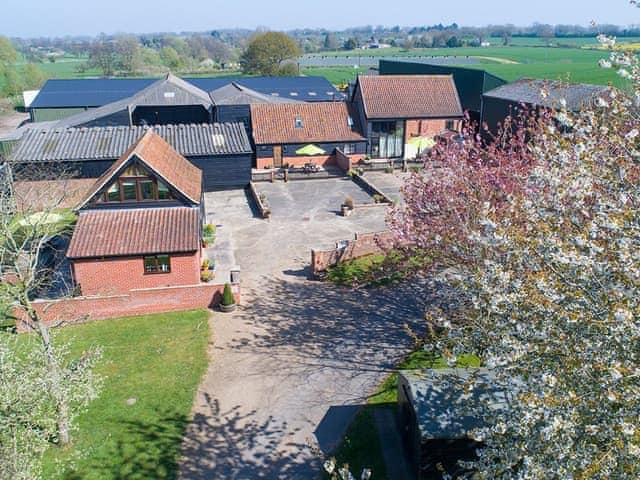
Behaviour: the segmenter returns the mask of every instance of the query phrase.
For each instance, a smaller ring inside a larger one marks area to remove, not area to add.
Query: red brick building
[[[200,283],[200,263],[202,172],[179,154],[157,134],[149,130],[108,170],[91,187],[81,202],[78,220],[67,253],[72,265],[73,277],[83,296],[124,293],[136,289],[195,285]]]
[[[375,159],[410,158],[416,155],[418,149],[412,139],[430,139],[446,131],[459,131],[461,122],[464,116],[459,97],[452,75],[381,75],[379,76],[359,76],[355,86],[352,102],[360,123],[369,141],[368,154]]]
[[[253,137],[256,150],[256,168],[277,168],[285,166],[299,167],[309,163],[326,166],[336,164],[336,148],[356,162],[366,155],[366,138],[362,135],[360,125],[350,106],[344,102],[318,102],[314,103],[258,104],[251,105],[251,117]]]

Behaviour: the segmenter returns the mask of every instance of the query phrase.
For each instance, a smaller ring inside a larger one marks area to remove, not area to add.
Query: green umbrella
[[[319,147],[313,144],[309,144],[297,150],[296,149],[296,154],[299,155],[309,155],[307,156],[326,154],[326,151]]]

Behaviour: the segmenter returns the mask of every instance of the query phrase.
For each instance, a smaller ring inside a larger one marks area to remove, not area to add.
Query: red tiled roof
[[[371,119],[450,117],[463,117],[463,112],[456,87],[452,75],[381,75],[379,76],[358,76],[358,82],[363,100],[366,118]]]
[[[150,128],[145,134],[128,149],[95,183],[81,205],[82,207],[115,176],[133,155],[137,156],[142,162],[170,185],[196,204],[200,203],[202,191],[202,172],[180,154],[168,143]]]
[[[171,208],[152,208],[109,210],[88,210],[80,213],[66,256],[73,259],[167,253],[188,252],[196,251],[199,247],[199,208],[173,207]]]
[[[308,143],[318,142],[361,141],[365,140],[357,127],[357,116],[351,113],[348,105],[343,102],[316,102],[314,103],[267,104],[255,104],[250,106],[253,135],[256,144]],[[355,123],[353,127],[349,125],[349,116]],[[295,126],[298,118],[302,126]]]

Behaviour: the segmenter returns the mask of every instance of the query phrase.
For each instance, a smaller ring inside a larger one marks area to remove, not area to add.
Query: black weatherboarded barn
[[[208,191],[229,188],[245,187],[251,178],[252,149],[244,125],[237,123],[213,124],[202,124],[161,125],[152,127],[132,126],[80,128],[57,128],[45,130],[30,130],[25,132],[8,159],[14,166],[15,178],[27,180],[33,165],[47,166],[53,177],[58,172],[72,172],[80,178],[96,178],[103,174],[116,160],[150,128],[163,138],[182,155],[203,172],[203,188]]]

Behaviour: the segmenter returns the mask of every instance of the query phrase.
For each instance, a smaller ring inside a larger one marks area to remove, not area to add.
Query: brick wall
[[[73,261],[73,272],[75,281],[80,287],[82,294],[86,296],[103,295],[111,295],[119,293],[125,293],[132,289],[166,287],[184,285],[193,285],[200,282],[200,251],[192,253],[170,255],[170,264],[171,272],[148,274],[144,273],[144,264],[143,257],[117,257],[101,259],[81,259]]]
[[[288,164],[292,167],[302,167],[307,163],[314,163],[318,165],[327,166],[336,165],[337,163],[334,154],[328,155],[302,156],[283,156],[282,161],[283,165]],[[265,168],[269,166],[273,166],[273,157],[268,157],[266,158],[256,158],[256,168]],[[365,154],[353,154],[347,156],[355,163],[364,158]]]
[[[393,246],[394,242],[394,237],[391,231],[386,231],[382,232],[361,234],[355,234],[354,240],[346,240],[342,242],[337,242],[344,248],[337,248],[326,250],[312,250],[311,263],[312,275],[315,276],[320,272],[326,271],[328,267],[334,266],[340,263],[352,260],[366,255],[383,253]]]
[[[434,136],[446,129],[446,123],[447,119],[425,119],[421,120],[406,120],[406,141],[412,137],[421,136]],[[459,126],[459,120],[454,120],[454,130],[458,130]]]
[[[214,284],[200,284],[176,287],[133,290],[123,294],[104,296],[78,297],[53,301],[41,300],[34,301],[33,305],[44,320],[48,322],[54,322],[77,323],[85,321],[145,314],[149,314],[200,308],[211,308],[220,304],[224,285]],[[240,285],[234,285],[234,294],[237,303],[240,303]],[[17,311],[13,313],[19,320],[24,318],[24,312]],[[25,323],[18,321],[18,328],[23,331],[28,328]]]
[[[352,165],[354,162],[350,156],[345,154],[340,150],[336,150],[335,154],[334,154],[336,165],[342,169],[343,171],[347,172],[352,169]]]

